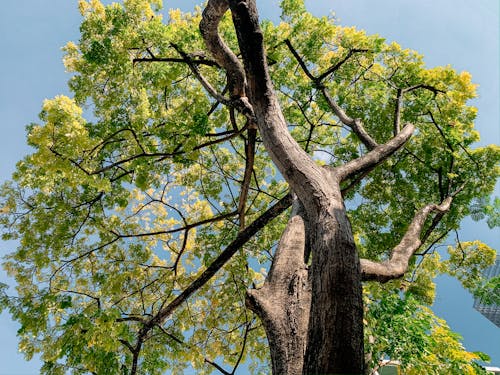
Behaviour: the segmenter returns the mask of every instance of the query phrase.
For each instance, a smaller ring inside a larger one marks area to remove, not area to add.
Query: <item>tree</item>
[[[418,54],[351,28],[338,27],[331,19],[311,17],[300,0],[282,1],[283,23],[259,22],[255,1],[212,0],[190,15],[171,10],[167,24],[161,20],[159,0],[129,0],[104,7],[98,0],[79,2],[83,18],[80,42],[66,45],[65,67],[74,74],[69,83],[75,98],[60,97],[44,102],[40,123],[28,126],[28,141],[35,151],[19,163],[12,182],[2,187],[4,238],[20,240],[18,249],[5,261],[6,270],[16,278],[18,295],[1,299],[21,325],[19,346],[29,356],[42,351],[43,373],[159,374],[168,369],[176,373],[189,363],[198,371],[232,373],[247,358],[254,358],[253,367],[267,366],[269,342],[271,364],[274,374],[359,374],[373,370],[384,355],[398,356],[407,370],[420,372],[423,360],[453,371],[475,372],[472,361],[479,357],[462,349],[457,337],[424,306],[432,301],[432,279],[439,270],[456,274],[470,290],[483,293],[487,287],[478,272],[494,260],[494,251],[480,242],[456,245],[449,260],[441,263],[432,250],[472,211],[474,199],[487,200],[498,176],[499,147],[470,148],[479,136],[472,126],[476,110],[465,103],[475,95],[470,75],[447,67],[426,69]]]

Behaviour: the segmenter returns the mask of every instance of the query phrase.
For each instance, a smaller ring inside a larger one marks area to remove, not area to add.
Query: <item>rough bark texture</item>
[[[298,375],[302,374],[304,356],[306,345],[311,293],[307,267],[303,260],[305,248],[305,227],[304,212],[298,200],[295,200],[291,216],[276,251],[272,267],[262,288],[248,291],[247,296],[247,306],[259,316],[265,328],[271,351],[273,374],[279,374]]]
[[[426,206],[417,212],[414,217],[401,241],[392,251],[391,256],[387,261],[381,262],[375,262],[363,259],[361,260],[363,280],[375,280],[383,282],[402,277],[407,270],[410,258],[420,247],[422,243],[420,237],[425,221],[431,212],[436,211],[439,213],[444,213],[448,211],[452,202],[452,197],[448,197],[439,205],[431,204]]]
[[[290,134],[269,75],[255,0],[209,0],[200,27],[205,43],[219,65],[227,71],[232,104],[256,125],[260,136],[267,151],[293,192],[297,195],[291,217],[277,249],[269,275],[262,289],[248,291],[247,304],[261,318],[269,341],[274,374],[364,374],[362,278],[383,281],[402,276],[412,255],[419,248],[422,229],[429,214],[436,211],[441,215],[449,209],[451,198],[439,205],[428,205],[416,213],[415,218],[387,264],[359,259],[339,184],[347,179],[362,178],[406,144],[415,129],[408,123],[401,131],[398,117],[393,138],[380,145],[367,133],[360,119],[351,118],[335,103],[322,83],[322,79],[335,71],[336,66],[314,78],[290,41],[285,41],[301,67],[321,91],[331,109],[345,125],[349,126],[370,152],[337,168],[322,168],[303,150]],[[243,65],[219,37],[217,30],[218,23],[226,10],[230,8],[238,40]],[[306,263],[310,251],[313,265],[308,269]]]
[[[358,257],[350,225],[341,198],[339,189],[332,194],[328,203],[321,207],[318,217],[311,220],[312,234],[314,236],[311,240],[313,253],[311,270],[312,290],[310,320],[308,330],[308,341],[303,374],[362,374],[364,366],[363,335],[363,314],[361,276]]]
[[[363,313],[360,266],[350,226],[344,208],[338,180],[321,168],[302,150],[289,133],[270,79],[262,43],[262,33],[259,27],[255,1],[229,1],[244,63],[248,86],[249,100],[253,108],[264,144],[278,168],[303,204],[308,217],[313,259],[310,277],[312,284],[311,306],[305,360],[302,372],[306,374],[328,373],[359,374],[363,373],[364,364],[363,337]]]

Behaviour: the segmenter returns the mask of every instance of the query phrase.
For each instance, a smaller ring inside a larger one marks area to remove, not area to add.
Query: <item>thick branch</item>
[[[290,134],[270,78],[263,43],[263,34],[260,28],[255,0],[229,0],[230,7],[244,64],[247,81],[248,97],[252,107],[262,140],[273,161],[292,189],[306,207],[314,199],[324,199],[329,193],[324,192],[324,172],[300,146]]]
[[[289,221],[281,237],[275,253],[271,267],[267,276],[265,285],[270,284],[278,285],[283,282],[283,276],[288,277],[290,273],[297,269],[306,267],[304,262],[305,256],[304,257],[306,242],[306,225],[305,212],[301,203],[295,198]],[[283,290],[287,288],[277,288]]]
[[[334,171],[337,175],[340,181],[370,169],[380,164],[393,154],[406,143],[413,133],[415,127],[411,124],[407,124],[400,133],[384,144],[378,146],[366,154],[343,165],[337,168],[334,168]]]
[[[208,49],[218,64],[222,66],[227,71],[229,92],[233,98],[245,97],[245,75],[243,67],[235,54],[231,51],[220,37],[218,31],[218,26],[222,17],[229,8],[229,4],[227,0],[209,0],[203,12],[199,28]]]
[[[246,305],[259,316],[264,326],[269,341],[272,361],[273,374],[279,374],[298,375],[302,374],[304,352],[306,344],[311,292],[308,276],[307,266],[304,262],[304,255],[306,243],[306,227],[305,212],[297,198],[294,202],[291,217],[277,247],[270,271],[262,288],[247,291]]]
[[[411,257],[422,245],[421,233],[426,220],[430,213],[437,212],[441,215],[447,212],[450,208],[453,197],[447,197],[440,205],[432,204],[427,205],[416,213],[413,219],[401,241],[392,251],[390,259],[383,262],[377,262],[365,259],[361,259],[362,274],[363,280],[376,280],[382,282],[386,282],[390,280],[402,277],[408,269],[408,264]]]

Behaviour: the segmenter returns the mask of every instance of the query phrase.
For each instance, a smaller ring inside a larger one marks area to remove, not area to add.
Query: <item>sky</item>
[[[428,67],[451,64],[458,71],[465,70],[471,72],[474,82],[479,83],[478,98],[471,103],[479,109],[476,125],[483,137],[479,144],[500,143],[499,54],[499,0],[311,0],[306,2],[309,11],[317,15],[328,15],[334,13],[340,24],[364,29],[370,34],[378,34],[390,41],[396,41],[404,47],[414,49],[424,55]],[[60,94],[69,94],[66,83],[69,77],[64,71],[61,48],[68,41],[78,41],[80,17],[77,8],[77,0],[22,0],[14,1],[0,0],[0,50],[2,54],[0,61],[0,182],[8,180],[17,162],[29,151],[25,141],[25,125],[37,121],[43,99]],[[439,278],[434,312],[448,321],[449,325],[463,336],[466,349],[483,351],[492,356],[492,364],[500,366],[500,330],[472,308],[473,298],[460,287],[459,283],[449,278]],[[37,360],[26,362],[17,350],[16,325],[5,311],[0,317],[0,375],[37,375],[40,364]],[[500,250],[500,232],[488,229],[485,223],[465,220],[459,235],[462,241],[478,239]],[[278,0],[257,0],[261,17],[276,19],[279,15]],[[189,11],[199,1],[187,0],[164,0],[165,7],[179,7]],[[0,256],[5,255],[15,244],[0,241]],[[6,274],[0,270],[0,282],[7,282]]]

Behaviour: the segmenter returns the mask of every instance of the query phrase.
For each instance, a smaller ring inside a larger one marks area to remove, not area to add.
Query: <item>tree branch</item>
[[[295,197],[290,218],[278,244],[271,267],[263,286],[259,289],[252,289],[247,291],[246,306],[257,314],[265,328],[269,343],[273,348],[271,355],[273,374],[297,374],[302,373],[303,356],[305,350],[307,338],[307,329],[311,299],[311,288],[308,269],[306,262],[308,249],[306,232],[307,222],[306,214],[303,206],[299,200]]]
[[[289,277],[289,273],[294,271],[299,268],[305,267],[306,251],[306,219],[304,208],[296,197],[293,202],[292,210],[290,218],[278,244],[271,267],[268,274],[264,285],[269,284],[279,285],[283,282],[282,278]]]
[[[226,70],[228,78],[228,87],[232,98],[238,98],[246,96],[245,91],[246,81],[243,67],[237,57],[228,47],[220,37],[218,31],[218,26],[222,17],[229,8],[229,4],[227,0],[209,0],[202,14],[202,19],[199,28],[208,50],[212,55],[217,63]]]
[[[400,131],[400,127],[401,127],[400,123],[401,113],[402,102],[403,94],[403,90],[398,88],[397,93],[396,104],[394,118],[394,120],[393,133],[395,137]]]
[[[311,157],[306,153],[291,135],[279,103],[269,72],[263,42],[264,36],[259,24],[258,13],[255,0],[229,0],[230,7],[246,74],[248,99],[251,104],[263,143],[271,158],[292,189],[306,206],[331,193],[323,191],[327,186],[323,183],[324,173]]]
[[[368,50],[366,49],[351,49],[345,57],[327,70],[319,76],[318,75],[317,80],[321,82],[322,80],[339,69],[346,61],[356,53],[364,52],[368,52]]]
[[[390,259],[382,262],[377,262],[365,259],[360,259],[363,280],[375,280],[381,282],[386,282],[390,280],[402,277],[408,269],[408,264],[411,257],[419,249],[423,242],[420,236],[426,220],[430,213],[437,212],[441,215],[449,211],[453,198],[451,195],[443,201],[440,205],[430,204],[419,210],[415,215],[407,230],[399,244],[392,250]]]
[[[371,150],[378,146],[377,142],[368,134],[364,128],[360,119],[354,119],[348,116],[345,112],[333,99],[328,92],[325,86],[323,85],[322,80],[340,68],[354,53],[361,52],[365,52],[368,50],[360,49],[356,49],[350,50],[348,54],[343,59],[323,73],[320,76],[316,77],[310,72],[305,63],[288,39],[284,41],[290,51],[297,61],[304,72],[311,80],[316,87],[320,90],[328,104],[332,110],[342,123],[350,127],[353,131],[368,149]]]
[[[225,98],[220,94],[215,89],[206,79],[200,72],[198,68],[191,58],[190,58],[188,54],[181,50],[180,47],[173,43],[170,44],[183,58],[190,68],[193,73],[208,93],[215,99],[219,102],[228,105],[230,101]]]
[[[386,143],[378,146],[366,154],[343,165],[333,169],[340,181],[370,169],[380,164],[402,147],[409,139],[413,133],[415,127],[411,124],[407,124],[402,130],[402,131]]]
[[[238,207],[239,217],[240,231],[245,227],[245,217],[246,203],[254,165],[255,153],[255,147],[256,141],[257,129],[255,125],[248,128],[248,139],[245,145],[245,151],[246,155],[245,162],[245,169],[243,181],[241,185],[241,189]]]
[[[151,57],[149,58],[135,58],[131,61],[135,64],[135,63],[148,62],[167,62],[182,63],[186,63],[187,61],[183,58],[179,58],[167,57],[163,58],[159,57]],[[191,58],[191,63],[199,65],[205,65],[215,67],[219,67],[219,63],[218,65],[217,62],[210,60],[201,58],[197,59],[196,59]]]
[[[325,86],[320,86],[319,88],[323,95],[327,103],[335,114],[339,119],[343,123],[352,129],[353,131],[358,137],[362,143],[366,146],[368,150],[372,150],[378,146],[378,144],[366,131],[360,119],[353,119],[347,115],[344,111],[333,99],[327,91]]]
[[[290,206],[292,202],[291,194],[287,194],[261,215],[251,224],[244,229],[243,231],[239,232],[237,236],[201,274],[180,294],[166,306],[161,309],[158,313],[145,324],[141,330],[140,335],[144,337],[153,327],[162,323],[184,302],[211,279],[231,258],[242,246],[246,243],[261,229]]]
[[[154,236],[164,234],[171,234],[192,229],[193,228],[198,226],[207,224],[226,219],[237,214],[239,212],[235,211],[233,212],[226,213],[193,223],[187,224],[185,226],[168,230],[157,231],[153,232],[145,232],[133,234],[123,234],[113,231],[112,233],[116,235],[117,237],[122,238],[133,238]]]

